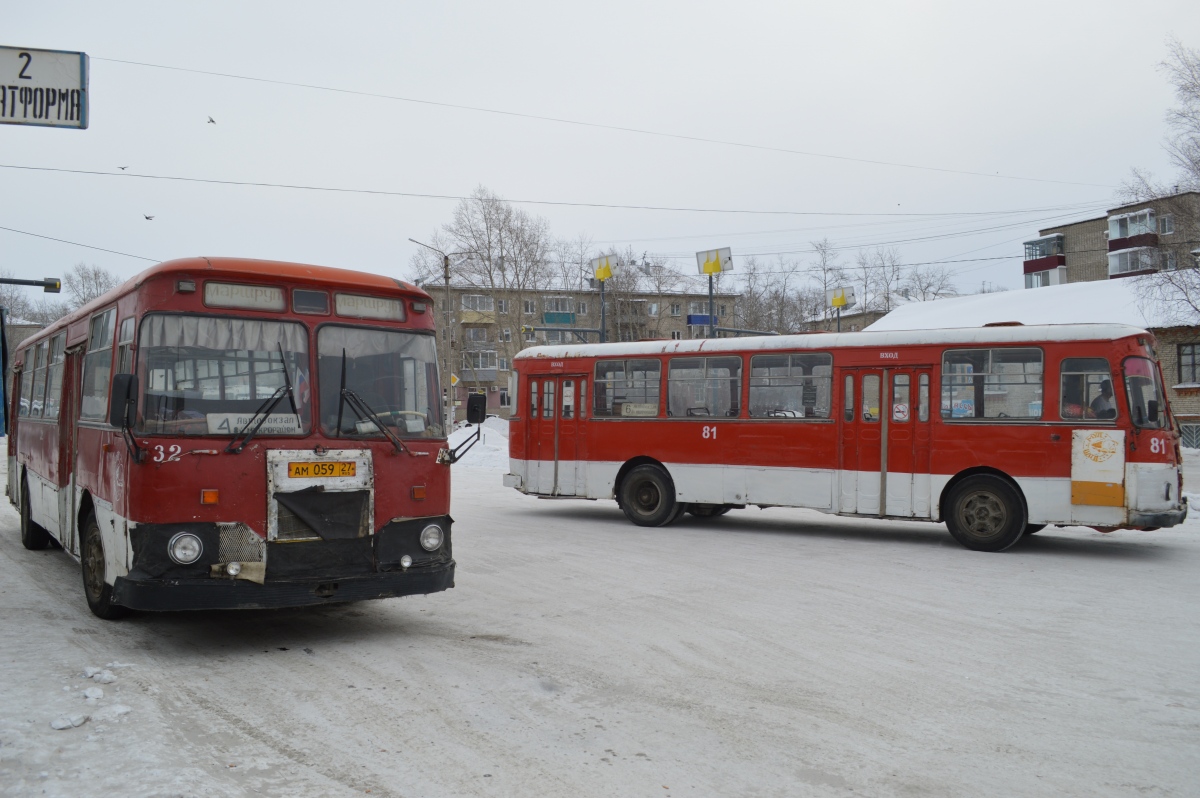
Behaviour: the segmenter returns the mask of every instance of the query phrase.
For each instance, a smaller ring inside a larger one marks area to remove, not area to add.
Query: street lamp
[[[447,426],[447,435],[453,427],[454,419],[454,402],[453,387],[450,383],[451,368],[450,361],[450,344],[452,335],[451,318],[450,269],[450,255],[437,248],[409,238],[410,242],[435,252],[442,256],[445,297],[444,320],[445,330],[443,342],[443,366],[442,383],[444,387],[446,399],[445,404],[444,422]],[[450,253],[456,255],[469,253]]]

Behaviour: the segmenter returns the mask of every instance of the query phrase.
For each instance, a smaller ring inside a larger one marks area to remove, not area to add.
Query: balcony
[[[576,314],[569,312],[545,312],[543,315],[543,325],[564,325],[573,326],[576,321]]]
[[[1028,274],[1055,269],[1066,265],[1066,258],[1064,254],[1058,254],[1056,255],[1050,255],[1030,260],[1025,260],[1023,264],[1023,273]]]
[[[710,317],[706,314],[688,314],[686,318],[686,323],[691,326],[708,326]]]
[[[1131,235],[1123,238],[1110,239],[1108,242],[1108,251],[1111,252],[1136,248],[1157,248],[1159,241],[1159,237],[1157,233],[1153,232],[1146,232],[1135,235]]]
[[[1133,249],[1126,249],[1119,252],[1111,252],[1108,256],[1108,269],[1110,279],[1147,274],[1157,271],[1159,260],[1158,252],[1151,248],[1144,247]]]
[[[485,311],[466,309],[462,309],[458,311],[458,317],[457,321],[461,324],[494,324],[496,321],[496,315],[495,311]]]

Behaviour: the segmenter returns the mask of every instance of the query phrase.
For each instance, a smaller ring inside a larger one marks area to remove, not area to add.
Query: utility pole
[[[436,248],[410,238],[408,240],[413,243],[435,252],[442,256],[444,288],[445,295],[444,316],[444,332],[442,344],[442,369],[440,369],[440,378],[444,393],[444,422],[447,434],[452,430],[455,419],[454,402],[454,391],[451,382],[451,343],[452,335],[451,312],[450,273],[450,255]]]

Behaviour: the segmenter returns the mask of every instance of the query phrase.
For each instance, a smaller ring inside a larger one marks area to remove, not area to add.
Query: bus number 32
[[[717,436],[717,426],[708,426],[706,425],[702,427],[702,438],[715,440]]]
[[[153,461],[157,463],[168,462],[176,462],[181,459],[182,449],[180,445],[171,445],[164,451],[164,445],[156,445],[154,448],[154,454]]]

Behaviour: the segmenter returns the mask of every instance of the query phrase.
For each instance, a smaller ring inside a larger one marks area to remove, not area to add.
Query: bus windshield
[[[1152,360],[1141,357],[1129,357],[1124,360],[1125,379],[1132,420],[1137,427],[1159,429],[1167,427],[1166,409],[1156,367]]]
[[[375,420],[394,430],[400,437],[443,437],[435,341],[433,336],[408,332],[327,325],[318,330],[318,380],[322,431],[333,437],[382,436]],[[342,395],[343,386],[358,397],[374,415],[374,420],[365,418]]]
[[[139,433],[183,435],[233,435],[241,432],[263,404],[291,381],[292,396],[283,395],[256,435],[307,435],[311,425],[307,329],[298,323],[192,315],[150,314],[142,321],[139,348],[144,401],[137,429]]]

